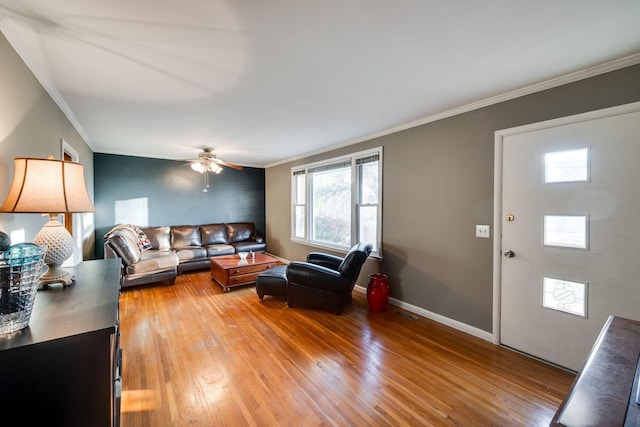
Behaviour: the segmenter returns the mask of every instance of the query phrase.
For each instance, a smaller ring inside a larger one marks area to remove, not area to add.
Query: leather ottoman
[[[286,273],[287,265],[280,265],[264,271],[257,275],[255,283],[256,293],[261,301],[265,295],[269,295],[282,297],[286,300],[286,296],[287,278]]]

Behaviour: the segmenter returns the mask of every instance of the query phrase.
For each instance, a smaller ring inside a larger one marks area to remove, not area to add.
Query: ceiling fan
[[[234,164],[218,159],[211,148],[203,148],[197,159],[189,160],[189,162],[191,169],[204,175],[205,185],[203,192],[207,192],[209,187],[208,173],[214,173],[218,174],[223,171],[222,166],[229,167],[238,170],[243,170],[242,166]]]

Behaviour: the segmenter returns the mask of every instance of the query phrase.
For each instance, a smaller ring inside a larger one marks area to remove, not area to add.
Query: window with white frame
[[[292,239],[315,245],[339,249],[348,249],[357,242],[370,242],[373,246],[373,253],[378,254],[381,236],[382,210],[381,206],[382,194],[382,147],[346,156],[292,168]]]

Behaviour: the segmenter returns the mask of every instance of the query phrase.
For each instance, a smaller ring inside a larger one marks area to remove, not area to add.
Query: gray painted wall
[[[293,166],[381,145],[384,149],[384,187],[383,262],[370,261],[364,269],[359,283],[366,286],[366,275],[371,271],[383,271],[389,274],[393,297],[414,305],[487,331],[491,331],[492,301],[492,240],[474,238],[474,224],[491,224],[493,196],[493,143],[496,130],[640,100],[640,66],[634,66],[386,136],[352,146],[271,168],[264,175],[266,216],[261,227],[267,233],[268,250],[291,260],[301,260],[314,248],[290,242],[290,170]],[[45,157],[50,154],[60,159],[60,139],[64,139],[80,154],[89,193],[93,199],[94,164],[90,149],[8,43],[0,33],[0,196],[4,197],[8,191],[13,172],[13,157]],[[202,197],[201,184],[195,173],[168,168],[173,171],[168,182],[158,178],[146,183],[138,183],[138,191],[148,191],[159,196],[168,190],[191,195],[196,201],[192,206],[180,198],[162,200],[166,202],[152,209],[154,217],[149,224],[218,222],[253,219],[236,217],[238,211],[230,206],[245,206],[249,203],[242,192],[228,194],[235,199],[233,205]],[[25,240],[30,241],[46,221],[40,215],[0,214],[0,226],[6,231],[24,230]],[[100,252],[103,231],[114,222],[106,212],[96,223]],[[94,240],[91,225],[87,222],[88,232],[84,242],[85,257],[93,253]],[[123,197],[129,197],[131,181],[124,180],[118,185]],[[96,200],[97,213],[101,214],[107,202]],[[226,178],[236,172],[228,169],[223,173]]]
[[[152,226],[169,225],[197,224],[249,221],[255,223],[258,229],[265,235],[265,185],[264,168],[245,168],[241,171],[226,167],[219,175],[215,174],[210,175],[210,187],[206,193],[202,191],[204,186],[203,175],[193,171],[186,162],[106,154],[94,154],[95,184],[95,208],[96,252],[96,258],[103,258],[103,235],[116,224],[115,203],[119,201],[142,198],[146,198],[148,209],[147,224],[135,224]]]
[[[330,152],[270,168],[266,172],[266,219],[269,236],[268,250],[287,259],[302,260],[313,247],[292,242],[290,238],[290,168],[294,166],[378,146],[384,148],[383,205],[383,259],[381,263],[371,260],[361,276],[358,283],[366,287],[368,271],[379,269],[390,275],[391,297],[488,332],[492,332],[492,239],[475,238],[475,224],[493,224],[493,188],[494,134],[497,130],[598,109],[640,100],[640,66],[633,66],[424,125]]]
[[[65,140],[79,155],[79,162],[84,165],[85,180],[90,197],[93,198],[93,156],[92,151],[10,45],[4,36],[0,33],[0,204],[4,201],[12,181],[14,168],[12,160],[16,157],[28,157],[45,158],[51,154],[57,159],[61,159],[61,139]],[[37,214],[12,214],[0,213],[0,228],[9,234],[16,232],[24,232],[24,240],[30,242],[48,220]],[[85,259],[93,256],[94,250],[92,214],[76,215],[76,221],[84,221],[83,227],[91,230],[83,237],[83,255]],[[14,243],[20,243],[14,239]]]

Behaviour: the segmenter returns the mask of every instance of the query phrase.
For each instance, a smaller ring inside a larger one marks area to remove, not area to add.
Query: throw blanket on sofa
[[[131,224],[121,224],[116,225],[109,231],[103,236],[105,241],[119,229],[128,229],[132,231],[137,236],[138,242],[138,246],[142,252],[143,251],[153,248],[151,242],[143,231],[138,226]]]

